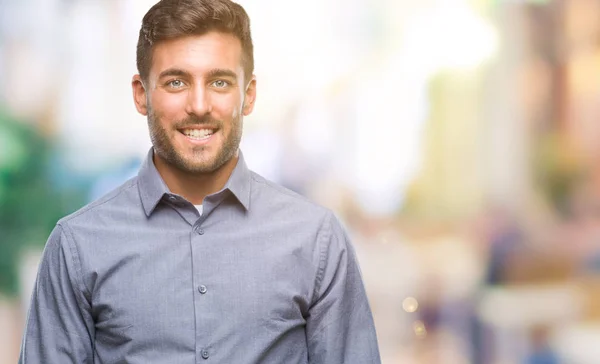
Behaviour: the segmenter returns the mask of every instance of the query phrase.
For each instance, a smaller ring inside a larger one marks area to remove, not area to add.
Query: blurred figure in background
[[[549,335],[550,331],[546,328],[542,327],[539,327],[534,330],[532,340],[533,347],[530,355],[525,364],[559,364],[560,362],[559,358],[555,350],[551,347]]]

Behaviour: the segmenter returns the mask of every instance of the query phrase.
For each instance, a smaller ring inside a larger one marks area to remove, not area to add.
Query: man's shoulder
[[[271,208],[285,207],[285,209],[296,213],[301,212],[309,216],[316,218],[322,218],[334,214],[330,209],[294,191],[268,179],[254,172],[251,172],[251,177],[253,181],[258,188],[258,192],[261,196],[257,199],[263,203],[267,204]],[[252,204],[257,203],[253,200]]]
[[[87,220],[97,218],[105,212],[115,208],[125,207],[135,200],[131,198],[137,196],[138,192],[137,187],[137,181],[138,177],[136,176],[128,180],[116,188],[107,193],[103,196],[91,202],[72,213],[60,219],[57,224],[62,225],[67,224],[81,220]]]

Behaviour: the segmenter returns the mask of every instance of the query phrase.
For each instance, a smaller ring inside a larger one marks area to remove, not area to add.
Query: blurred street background
[[[384,364],[522,364],[600,364],[600,0],[239,0],[251,16],[259,94],[254,114],[246,118],[242,149],[251,169],[333,209],[346,225],[356,247],[376,324]],[[24,321],[41,251],[56,221],[134,176],[150,145],[145,118],[135,112],[129,83],[135,70],[135,47],[142,18],[154,0],[0,0],[0,364],[16,363]]]

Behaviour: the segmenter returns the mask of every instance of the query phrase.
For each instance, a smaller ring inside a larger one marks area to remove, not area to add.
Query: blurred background
[[[252,19],[259,96],[255,112],[246,119],[242,148],[250,168],[334,210],[349,230],[357,250],[374,315],[384,363],[597,364],[600,360],[600,18],[600,0],[240,0]],[[0,0],[0,364],[16,363],[25,317],[41,251],[56,221],[134,176],[150,145],[146,122],[134,109],[129,83],[135,70],[135,46],[142,17],[154,0]]]

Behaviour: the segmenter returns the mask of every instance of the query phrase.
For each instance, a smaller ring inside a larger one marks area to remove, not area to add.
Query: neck
[[[239,158],[239,154],[237,154],[223,165],[213,172],[195,174],[183,171],[171,165],[154,153],[153,156],[154,165],[171,192],[182,196],[195,205],[202,205],[205,196],[218,192],[225,186],[235,167]]]

